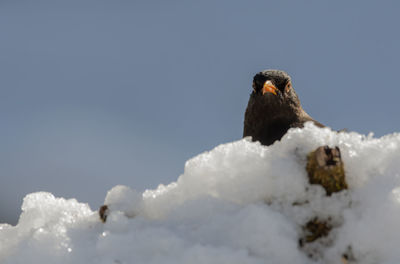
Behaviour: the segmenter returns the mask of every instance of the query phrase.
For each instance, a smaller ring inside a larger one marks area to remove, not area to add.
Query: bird
[[[254,76],[252,86],[253,90],[250,96],[248,104],[245,113],[244,122],[243,137],[251,136],[253,141],[258,141],[263,145],[271,145],[282,138],[290,128],[303,127],[306,122],[311,121],[318,127],[325,127],[323,124],[313,119],[302,107],[299,99],[292,85],[291,77],[285,71],[279,70],[265,70],[258,73]]]

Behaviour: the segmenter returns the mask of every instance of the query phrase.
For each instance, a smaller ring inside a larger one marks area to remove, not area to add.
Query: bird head
[[[292,86],[291,78],[286,72],[279,70],[266,70],[255,74],[253,81],[253,91],[251,96],[257,101],[259,105],[266,109],[269,113],[263,113],[273,119],[273,117],[279,118],[283,115],[289,117],[291,113],[296,114],[301,109],[300,102],[297,95]]]

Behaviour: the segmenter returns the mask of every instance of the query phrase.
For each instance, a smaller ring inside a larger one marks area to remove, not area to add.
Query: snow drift
[[[111,208],[106,224],[100,222],[97,212],[73,199],[56,198],[51,193],[34,193],[26,196],[22,206],[22,213],[16,226],[0,224],[0,263],[143,263],[230,263],[341,263],[342,255],[346,254],[359,263],[400,263],[400,227],[400,134],[388,135],[378,139],[370,135],[366,136],[355,133],[340,133],[308,124],[304,129],[291,129],[280,142],[268,147],[262,146],[247,139],[221,145],[186,162],[184,172],[176,181],[165,186],[161,185],[155,190],[148,190],[141,194],[125,186],[117,186],[108,192],[105,202]],[[322,187],[309,184],[305,169],[307,153],[322,145],[339,146],[342,153],[349,189],[328,197]],[[304,234],[303,225],[315,217],[329,220],[333,228],[328,236],[303,247],[299,247],[299,240]]]

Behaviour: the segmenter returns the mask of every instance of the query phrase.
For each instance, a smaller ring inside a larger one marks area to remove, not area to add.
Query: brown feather
[[[310,117],[303,109],[296,93],[291,85],[291,78],[287,73],[277,70],[266,70],[255,75],[253,83],[253,91],[250,97],[245,114],[243,137],[251,136],[253,141],[259,141],[264,145],[272,145],[276,140],[280,140],[290,128],[299,127],[303,127],[305,122],[312,121],[316,125],[320,127],[324,127],[324,125]],[[279,90],[277,95],[270,93],[262,94],[261,90],[262,86],[269,79]],[[289,89],[286,89],[288,84],[290,84]]]

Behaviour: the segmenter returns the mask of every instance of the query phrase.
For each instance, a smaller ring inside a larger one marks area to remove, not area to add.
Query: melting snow
[[[51,193],[34,193],[26,196],[22,206],[22,213],[16,226],[0,224],[0,263],[14,263],[109,263],[164,263],[230,263],[341,263],[342,253],[350,254],[360,263],[400,263],[400,183],[400,134],[387,135],[379,139],[354,133],[336,133],[327,128],[317,128],[308,123],[304,129],[293,129],[280,141],[269,147],[262,146],[247,139],[221,145],[186,162],[183,174],[173,183],[140,193],[125,186],[116,186],[108,192],[105,201],[111,211],[106,223],[101,223],[96,212],[74,199],[55,198]],[[327,197],[320,186],[309,185],[305,171],[306,155],[320,145],[339,146],[342,153],[349,190]],[[299,248],[299,238],[304,235],[303,224],[316,217],[329,220],[333,228],[328,236],[303,248]],[[317,252],[312,259],[307,256],[310,252]]]

